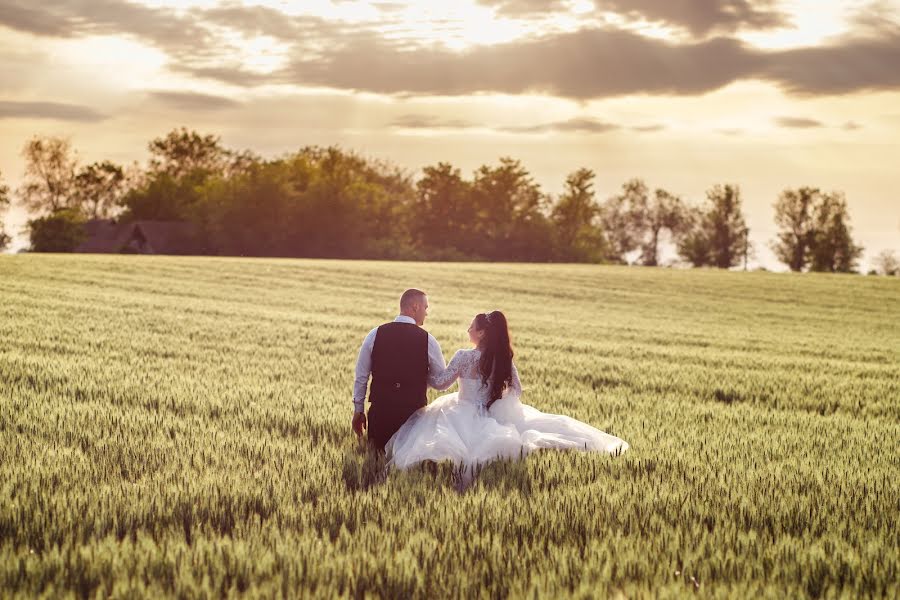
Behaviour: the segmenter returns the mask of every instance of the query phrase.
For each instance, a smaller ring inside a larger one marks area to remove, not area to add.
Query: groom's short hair
[[[406,290],[402,295],[400,299],[400,306],[401,310],[406,309],[409,305],[423,297],[426,296],[426,292],[416,289],[412,288]]]

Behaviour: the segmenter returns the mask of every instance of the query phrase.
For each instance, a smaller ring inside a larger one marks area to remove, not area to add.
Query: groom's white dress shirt
[[[364,405],[368,381],[371,374],[371,363],[373,350],[378,328],[376,327],[370,331],[364,340],[360,350],[356,366],[353,398],[354,412],[364,412]],[[435,388],[434,378],[442,373],[447,367],[440,347],[436,339],[429,332],[428,337],[428,385]],[[394,322],[416,324],[414,319],[403,314],[395,318]]]

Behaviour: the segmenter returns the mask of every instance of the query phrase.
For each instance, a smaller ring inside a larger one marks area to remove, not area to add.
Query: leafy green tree
[[[177,220],[204,221],[206,208],[199,204],[202,198],[201,189],[209,178],[233,176],[246,170],[260,160],[249,152],[235,153],[223,147],[218,136],[200,134],[183,127],[171,131],[165,136],[152,140],[148,145],[151,156],[148,170],[124,196],[121,201],[126,210],[125,219]]]
[[[44,137],[34,136],[23,148],[22,155],[25,160],[25,177],[19,190],[19,194],[26,209],[33,215],[40,215],[74,207],[78,204],[75,189],[75,176],[77,162],[68,139],[56,137]]]
[[[298,198],[308,183],[299,183],[291,168],[297,165],[284,159],[253,164],[245,172],[228,177],[211,177],[199,188],[205,209],[200,222],[217,252],[230,255],[289,256],[303,256],[302,242],[303,237],[298,222]]]
[[[28,222],[28,228],[30,232],[31,252],[72,252],[84,238],[84,217],[75,209],[62,209],[52,212],[51,214],[33,219]]]
[[[854,272],[863,251],[862,247],[856,245],[853,241],[849,224],[850,218],[845,197],[842,193],[836,192],[829,194],[823,194],[821,200],[816,206],[813,216],[814,239],[811,249],[810,269],[814,271],[837,272]]]
[[[5,231],[4,224],[2,219],[10,203],[9,187],[3,183],[2,172],[0,172],[0,251],[4,250],[11,243],[11,238]]]
[[[150,164],[150,171],[154,173],[165,173],[173,179],[178,180],[196,171],[203,171],[209,174],[224,173],[230,161],[231,153],[221,145],[220,137],[212,135],[202,135],[195,131],[183,127],[171,131],[165,136],[153,140],[148,144],[151,155]]]
[[[556,234],[556,258],[569,262],[600,262],[605,258],[606,245],[603,233],[599,226],[600,208],[595,200],[593,186],[596,173],[588,169],[582,167],[567,177],[564,191],[553,208],[550,219]]]
[[[788,189],[782,192],[775,204],[775,222],[780,231],[772,245],[776,257],[793,271],[801,271],[809,264],[810,252],[815,240],[815,232],[813,228],[813,214],[816,206],[821,202],[822,194],[817,188],[802,187],[795,190]]]
[[[409,258],[413,255],[406,228],[406,215],[410,213],[414,194],[412,184],[404,173],[389,163],[369,160],[337,148],[307,147],[294,154],[272,161],[255,162],[243,171],[209,178],[197,188],[203,210],[190,217],[208,233],[214,247],[219,253],[276,256],[300,256],[346,258]]]
[[[91,219],[108,218],[116,208],[120,201],[125,181],[125,174],[122,168],[109,161],[91,163],[79,170],[75,177],[75,186],[76,202],[79,208],[86,217]]]
[[[474,241],[472,251],[491,260],[520,260],[543,261],[552,258],[552,230],[547,216],[549,200],[519,161],[504,156],[497,167],[484,165],[475,172],[472,184],[473,203],[478,207],[478,218],[476,230],[479,236]]]
[[[429,257],[440,257],[463,258],[470,254],[476,241],[474,235],[478,221],[478,210],[475,204],[470,184],[462,178],[459,170],[448,163],[441,163],[423,168],[424,175],[416,184],[415,200],[408,215],[409,229],[416,246]]]
[[[177,179],[166,173],[160,173],[147,177],[141,186],[129,190],[122,198],[122,204],[125,209],[124,217],[128,220],[181,220],[186,219],[199,199],[199,187],[206,181],[206,173],[195,172],[192,176],[187,176]]]
[[[712,266],[725,269],[736,266],[750,254],[749,231],[741,207],[740,189],[735,185],[716,185],[707,192],[707,199],[704,206],[691,208],[685,212],[684,225],[681,229],[677,243],[679,255],[694,266]]]

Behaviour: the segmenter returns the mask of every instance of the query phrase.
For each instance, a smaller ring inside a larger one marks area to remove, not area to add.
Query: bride
[[[467,331],[475,349],[457,351],[444,372],[436,376],[433,386],[445,391],[459,378],[459,391],[442,396],[413,414],[388,441],[385,448],[389,466],[405,469],[419,462],[449,460],[467,467],[502,457],[517,457],[539,449],[566,449],[595,451],[617,454],[627,450],[629,446],[625,441],[567,416],[544,413],[520,402],[522,388],[513,358],[506,318],[501,311],[477,314]]]

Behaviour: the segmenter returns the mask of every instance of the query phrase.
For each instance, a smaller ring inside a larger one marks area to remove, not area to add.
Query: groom
[[[371,330],[361,346],[356,367],[353,398],[354,409],[352,428],[359,438],[368,427],[368,441],[374,448],[383,451],[388,440],[416,410],[426,405],[426,391],[433,377],[443,372],[446,367],[441,349],[435,338],[421,328],[427,315],[428,307],[427,295],[418,289],[408,289],[402,295],[400,301],[400,315],[393,321]],[[364,411],[364,403],[368,379],[371,374],[372,380],[369,392],[370,405],[368,419]]]

